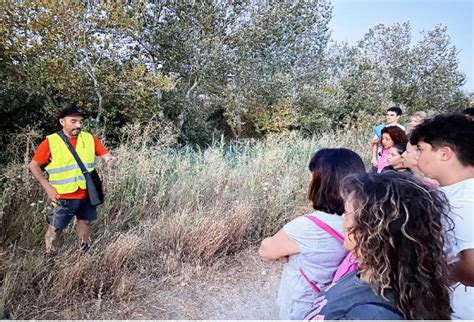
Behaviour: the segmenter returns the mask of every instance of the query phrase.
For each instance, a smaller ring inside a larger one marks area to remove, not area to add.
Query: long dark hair
[[[309,165],[309,169],[312,173],[312,177],[309,188],[308,197],[313,202],[313,208],[330,214],[342,215],[344,211],[344,202],[341,196],[341,191],[340,187],[342,180],[346,175],[365,172],[364,164],[361,158],[358,154],[351,150],[343,148],[324,148],[316,152],[311,159]]]
[[[437,190],[428,189],[413,175],[389,171],[381,174],[369,174],[349,176],[344,180],[343,191],[344,200],[351,202],[354,209],[353,225],[348,229],[356,244],[353,251],[358,259],[361,273],[367,272],[370,284],[381,297],[386,298],[393,296],[398,308],[406,319],[450,319],[452,310],[450,304],[450,273],[444,249],[446,230],[452,228],[452,221],[448,218],[449,204],[444,194]]]

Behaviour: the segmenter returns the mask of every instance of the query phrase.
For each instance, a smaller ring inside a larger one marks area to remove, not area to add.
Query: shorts
[[[49,211],[48,216],[48,221],[49,225],[59,229],[63,229],[67,227],[69,223],[74,216],[78,219],[92,221],[97,219],[97,215],[96,206],[92,206],[88,197],[84,199],[59,199],[56,205]]]

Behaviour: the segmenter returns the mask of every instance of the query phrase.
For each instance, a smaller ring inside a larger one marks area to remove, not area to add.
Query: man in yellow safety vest
[[[28,167],[37,181],[41,184],[51,201],[52,209],[48,215],[48,228],[45,236],[46,254],[54,254],[57,250],[60,232],[67,227],[72,218],[76,216],[76,231],[83,251],[87,251],[90,246],[91,222],[97,218],[96,207],[89,201],[85,179],[74,157],[66,144],[57,132],[48,136],[38,147]],[[76,151],[87,170],[92,171],[95,167],[95,156],[102,157],[110,167],[117,159],[103,145],[96,136],[82,130],[84,117],[84,113],[76,108],[65,108],[59,116],[59,122],[62,126],[62,130]],[[43,165],[48,174],[48,180],[43,176],[42,169]]]

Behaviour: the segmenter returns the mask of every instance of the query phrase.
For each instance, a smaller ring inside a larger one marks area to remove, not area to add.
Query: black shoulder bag
[[[75,159],[81,171],[85,178],[87,190],[90,202],[93,206],[97,206],[103,203],[104,199],[103,187],[98,172],[94,169],[93,171],[89,172],[86,168],[75,150],[69,140],[66,136],[63,131],[59,131],[58,134],[62,139],[65,143],[68,148]]]

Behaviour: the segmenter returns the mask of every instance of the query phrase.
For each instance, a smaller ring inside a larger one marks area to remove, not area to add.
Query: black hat
[[[76,108],[72,107],[68,108],[66,108],[60,113],[59,118],[59,119],[63,118],[67,116],[85,116],[85,113],[82,111]]]

